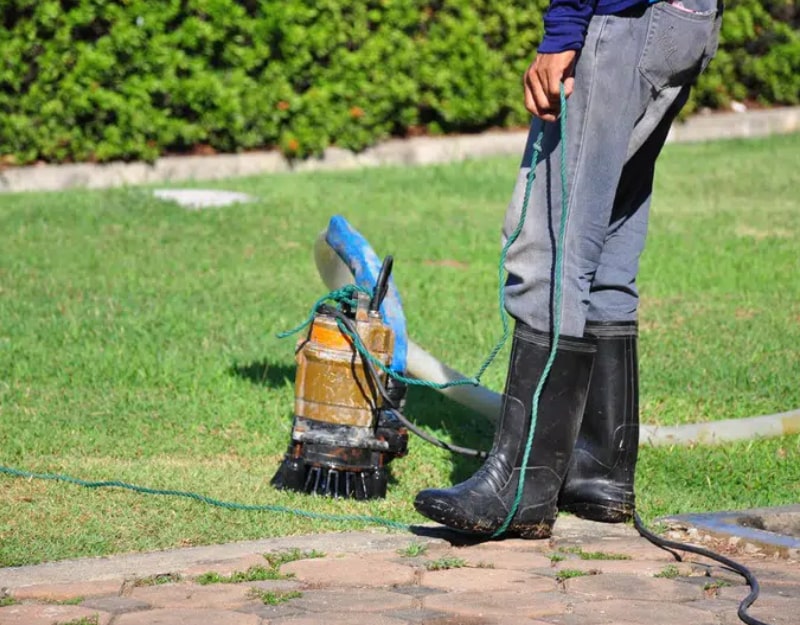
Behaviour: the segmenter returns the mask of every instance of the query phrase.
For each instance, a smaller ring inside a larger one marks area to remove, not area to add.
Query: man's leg
[[[656,93],[645,114],[635,127],[629,150],[629,159],[623,170],[599,264],[590,289],[586,333],[597,340],[597,354],[583,418],[571,461],[558,502],[559,508],[595,521],[620,522],[628,520],[635,511],[634,481],[639,439],[638,306],[637,274],[646,236],[655,164],[672,122],[689,97],[690,85],[679,84],[665,87]],[[705,55],[713,54],[719,26],[718,14]]]
[[[630,31],[638,32],[638,48],[644,44],[647,25],[600,16],[591,24],[586,49],[577,64],[576,88],[570,100],[567,146],[570,207],[564,270],[564,315],[557,355],[541,392],[527,465],[522,462],[532,422],[533,392],[547,365],[551,343],[551,283],[561,206],[559,134],[558,124],[545,125],[543,158],[534,165],[528,149],[505,227],[506,237],[518,221],[527,170],[535,165],[538,171],[530,210],[519,239],[511,247],[506,266],[510,273],[506,290],[507,308],[517,319],[502,412],[492,451],[481,469],[467,481],[447,489],[428,489],[418,494],[414,505],[421,514],[452,527],[487,534],[497,531],[514,506],[518,481],[525,480],[526,488],[508,529],[509,533],[531,538],[548,536],[556,515],[556,502],[579,428],[594,358],[594,341],[582,339],[585,311],[583,302],[601,252],[617,183],[625,161],[630,136],[640,112],[642,84],[635,66],[641,50],[622,45],[636,39]],[[540,126],[533,124],[531,136],[535,137]]]

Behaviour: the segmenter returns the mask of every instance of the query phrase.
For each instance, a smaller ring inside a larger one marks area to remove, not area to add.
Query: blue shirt
[[[578,50],[582,48],[590,19],[594,14],[603,15],[615,14],[640,4],[647,4],[652,0],[552,0],[550,5],[544,16],[545,35],[538,49],[539,53],[555,53],[570,50]]]

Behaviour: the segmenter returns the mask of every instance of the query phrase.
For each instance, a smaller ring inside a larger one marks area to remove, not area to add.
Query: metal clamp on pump
[[[283,461],[272,481],[275,488],[347,498],[368,499],[385,497],[388,477],[386,467],[392,459],[403,456],[407,453],[408,432],[398,411],[405,394],[405,385],[395,386],[388,390],[389,376],[360,354],[351,337],[357,336],[363,345],[379,362],[388,367],[392,359],[394,347],[394,333],[382,320],[379,310],[387,291],[393,260],[391,256],[386,256],[371,296],[358,291],[355,300],[336,308],[323,304],[318,307],[307,335],[298,342],[296,352],[295,410],[291,441]]]

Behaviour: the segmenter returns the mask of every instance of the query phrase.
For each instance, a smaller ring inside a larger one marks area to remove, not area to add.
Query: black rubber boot
[[[534,392],[548,360],[552,338],[518,322],[514,335],[502,410],[492,449],[483,466],[469,479],[450,488],[421,490],[414,503],[415,508],[426,517],[458,530],[479,534],[494,534],[504,523],[514,503],[530,426]],[[506,534],[526,538],[541,538],[549,536],[557,513],[557,499],[579,428],[592,368],[595,349],[594,339],[560,337],[556,357],[540,397],[531,450],[525,476],[523,497]]]
[[[597,338],[597,353],[581,427],[559,501],[559,508],[590,520],[613,523],[628,521],[635,510],[634,477],[638,451],[639,434],[637,322],[588,322],[586,328],[586,334]]]

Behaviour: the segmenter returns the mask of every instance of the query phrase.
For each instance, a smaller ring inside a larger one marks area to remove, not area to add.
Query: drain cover
[[[700,533],[710,534],[719,538],[738,538],[747,543],[752,543],[769,551],[779,551],[800,549],[800,504],[769,508],[759,508],[747,510],[689,514],[665,518],[661,520],[670,526],[684,528],[696,528]]]

